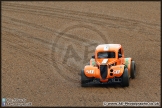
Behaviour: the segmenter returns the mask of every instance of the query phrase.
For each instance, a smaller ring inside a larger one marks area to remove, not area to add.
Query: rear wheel
[[[122,76],[122,86],[124,87],[128,87],[129,85],[129,79],[128,70],[129,69],[125,68]]]
[[[135,61],[131,61],[131,78],[134,79],[136,75],[136,70]]]
[[[89,85],[87,83],[93,80],[93,78],[89,78],[85,76],[84,71],[85,70],[81,70],[81,86],[83,87],[87,87]]]

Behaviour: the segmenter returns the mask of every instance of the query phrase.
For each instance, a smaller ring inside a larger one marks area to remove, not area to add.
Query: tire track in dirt
[[[148,31],[145,31],[141,29],[143,32],[148,33]],[[154,35],[153,33],[152,35]],[[140,31],[139,30],[139,32],[140,32]],[[151,39],[151,41],[152,41],[152,40]]]
[[[37,54],[33,53],[34,52],[30,50],[30,51],[25,49],[24,46],[22,46],[18,44],[17,43],[19,43],[17,38],[17,40],[10,40],[13,39],[15,37],[16,37],[14,33],[14,35],[12,34],[10,34],[11,37],[13,35],[13,38],[6,36],[7,37],[3,37],[3,45],[7,47],[7,48],[11,48],[12,49],[8,52],[11,53],[13,55],[18,54],[16,53],[23,55],[25,55],[25,57],[23,57],[23,60],[27,63],[31,64],[38,72],[36,72],[36,73],[43,74],[43,75],[47,80],[48,78],[48,83],[51,84],[52,84],[53,80],[52,78],[53,74],[51,73],[52,74],[45,72],[41,67],[40,69],[39,65],[33,63],[33,61],[31,59],[32,59],[39,58],[37,59],[42,60],[43,56],[39,56],[38,53],[40,52],[35,53]],[[30,78],[28,79],[26,76],[23,75],[20,77],[21,79],[24,78],[24,83],[27,84],[27,86],[31,87],[30,86],[32,85],[29,85],[31,82],[31,81],[28,81],[30,79],[30,80],[34,80],[31,78]],[[10,67],[4,67],[3,65],[3,71],[4,69],[3,73],[6,73],[7,71]],[[5,35],[9,35],[9,34],[9,32],[6,32],[4,29],[3,31],[3,36]],[[37,88],[38,90],[34,90],[35,91],[39,93],[39,92],[39,88],[41,91],[42,89],[37,85],[34,86],[38,86],[38,88]],[[44,62],[49,60],[43,59],[42,63],[46,63]],[[33,93],[32,88],[28,88],[29,91],[30,89],[32,94]],[[29,74],[25,73],[30,77],[32,76],[29,76],[33,74],[31,73]],[[23,40],[23,42],[27,41],[22,39],[20,37],[21,41]],[[35,78],[41,77],[38,75]],[[1,50],[4,52],[5,52],[5,49]],[[27,79],[26,83],[25,81],[25,78],[27,78],[26,81]],[[16,43],[15,43],[12,41],[18,42]],[[19,87],[18,85],[18,87],[22,89],[22,87]],[[33,84],[36,82],[32,82],[33,83]],[[30,57],[32,58],[30,59],[29,59]],[[18,76],[20,75],[16,76],[19,78]],[[3,63],[3,58],[2,61]],[[33,72],[35,73],[34,71]]]
[[[27,33],[23,32],[19,30],[8,28],[10,27],[4,27],[3,25],[3,29],[7,29],[3,31],[6,31],[14,33],[19,33],[19,35],[14,35],[15,38],[15,36],[25,41],[28,41],[26,42],[33,41],[34,42],[35,41],[41,42],[41,43],[49,45],[51,45],[53,44],[47,41],[42,39],[36,38],[33,36]],[[34,51],[33,49],[33,51],[28,48],[28,49],[25,50],[28,51],[29,54],[33,54],[38,57],[51,65],[53,64],[50,62],[52,60],[49,58],[44,59],[44,56],[42,58],[42,55],[44,55],[43,53],[38,52],[40,53]],[[70,66],[70,68],[75,70],[78,71],[78,70],[75,69],[77,68],[74,68]],[[61,47],[57,47],[60,49],[64,50],[66,50]],[[74,36],[69,34],[65,34],[66,35],[71,36],[75,37]],[[62,62],[58,62],[58,61],[56,62],[62,64]],[[49,47],[48,50],[51,50]],[[22,49],[23,45],[22,47],[19,49]],[[41,55],[39,54],[43,54]],[[31,43],[33,42],[30,42]]]
[[[24,49],[24,47],[23,46],[19,47],[20,45],[17,43],[16,42],[17,46],[16,45],[14,46],[21,50],[26,51],[26,53],[32,54],[30,55],[38,58],[50,64],[51,64],[50,60],[49,59],[45,59],[41,56],[43,55],[39,56],[40,53],[37,52],[35,53],[36,52],[29,49]],[[13,33],[10,31],[8,31],[13,29],[6,28],[9,29],[9,30],[3,30],[5,31]],[[22,40],[29,42],[29,40],[24,39]],[[8,41],[10,41],[10,43],[14,43],[12,41],[11,42],[9,38]],[[21,38],[19,37],[21,36],[17,37],[21,39],[23,38]],[[24,36],[25,36],[24,32],[23,35]],[[5,28],[4,26],[3,28]],[[27,36],[29,36],[28,34]],[[6,40],[8,39],[4,39]],[[32,43],[31,41],[30,43]],[[12,35],[11,34],[11,36],[12,36]],[[16,34],[16,36],[17,36],[17,35]],[[18,47],[18,45],[19,45],[19,46]]]
[[[148,41],[154,41],[152,40],[148,39],[150,40]],[[146,32],[148,31],[143,31]],[[85,41],[85,40],[84,39],[84,41]]]
[[[19,49],[19,51],[23,51],[24,53],[28,53],[30,56],[38,58],[41,60],[43,61],[41,62],[46,62],[50,65],[53,65],[51,59],[44,56],[43,55],[45,54],[36,51],[34,50],[30,50],[30,48],[26,49],[23,45],[17,44],[20,42],[17,42],[16,45],[9,45],[12,46],[15,50],[16,48],[18,52]],[[34,41],[41,41],[39,42],[43,43],[42,41],[35,39],[33,40],[32,36],[21,31],[17,31],[14,29],[3,27],[3,29],[8,29],[3,31],[7,31],[13,33],[20,33],[20,35],[12,35],[14,36],[10,35],[13,37],[17,37],[24,41],[24,42],[26,41],[30,43],[32,43],[31,40]],[[79,72],[80,70],[75,68],[72,66],[67,66],[67,68],[69,68],[74,71],[78,71]],[[16,44],[12,41],[10,41],[10,39],[5,38],[3,39],[9,41],[9,43],[11,43]],[[62,62],[54,61],[55,62],[58,64],[62,64]],[[25,37],[23,36],[27,36],[26,38],[28,39],[21,38],[23,37],[21,36]],[[17,32],[15,32],[11,31],[13,30]],[[52,50],[48,48],[46,48],[49,50]],[[9,38],[11,38],[10,36]],[[50,45],[52,45],[51,43]]]
[[[149,33],[147,31],[144,32]],[[20,7],[22,7],[21,5]],[[153,41],[152,39],[151,41]],[[32,8],[33,8],[33,7],[32,6]],[[36,8],[37,8],[37,7],[36,6]],[[62,11],[62,10],[61,9],[61,11]],[[73,13],[74,15],[74,12]],[[143,30],[142,29],[142,31],[143,31]]]
[[[121,21],[128,22],[130,21],[135,23],[139,23],[152,26],[161,26],[158,24],[154,24],[141,21],[129,19],[122,18],[120,17],[116,17],[108,15],[93,13],[84,12],[69,10],[55,8],[47,7],[37,6],[27,5],[21,4],[17,5],[19,4],[6,3],[8,4],[4,3],[6,4],[2,6],[12,6],[22,8],[26,8],[30,7],[31,10],[31,8],[35,10],[35,9],[40,10],[48,11],[52,12],[56,12],[66,14],[70,14],[80,16],[78,15],[89,17],[93,18],[91,17],[93,17],[101,19],[116,20],[114,21],[118,20]]]
[[[2,27],[4,28],[2,29],[7,29],[8,32],[17,33],[15,34],[19,33],[19,35],[15,35],[12,37],[17,37],[21,39],[25,42],[25,41],[29,42],[29,40],[31,44],[32,42],[31,41],[35,42],[33,41],[39,41],[44,44],[44,43],[47,44],[52,45],[52,43],[48,42],[45,40],[40,39],[36,38],[33,38],[35,37],[27,33],[23,32],[19,30],[12,29],[8,27]],[[43,55],[45,54],[38,52],[37,52],[34,50],[30,50],[30,48],[26,49],[22,49],[25,47],[21,46],[23,47],[19,47],[22,45],[18,44],[17,48],[19,48],[21,50],[26,52],[27,54],[27,52],[31,55],[40,59],[48,63],[50,64],[48,65],[53,65],[51,59],[44,56]],[[68,68],[72,68],[71,69],[79,72],[80,70],[77,69],[71,66],[68,66]],[[62,62],[55,61],[58,63],[56,64],[62,64]],[[50,49],[51,51],[51,49],[47,47],[49,51]],[[65,49],[59,48],[63,50]],[[3,30],[5,31],[7,30],[5,30]],[[71,34],[70,36],[72,36]]]
[[[42,58],[44,57],[40,56],[36,55],[38,54],[34,54],[31,50],[31,52],[27,50],[25,50],[27,49],[23,47],[25,46],[19,45],[15,45],[15,43],[8,38],[7,37],[3,38],[3,40],[8,42],[7,43],[6,45],[7,45],[11,48],[16,50],[18,52],[22,54],[28,54],[26,53],[30,54],[27,56],[30,56],[34,58],[36,57],[40,59],[41,61],[43,59],[43,63],[45,61],[46,62],[50,62],[47,60]],[[36,66],[37,68],[37,69],[43,72],[43,71],[34,64],[33,64],[35,68]],[[32,62],[28,60],[29,63],[32,63]],[[4,35],[6,34],[1,33]],[[25,41],[26,41],[26,40],[25,39]],[[26,60],[27,60],[27,59],[26,58]]]
[[[15,50],[19,52],[20,53],[24,54],[25,52],[25,54],[28,53],[30,52],[26,52],[19,49],[24,49],[22,48],[18,48],[14,45],[11,44],[11,41],[7,40],[8,39],[3,39],[3,40],[8,42],[8,44],[6,44],[6,45]],[[35,67],[39,70],[43,72],[42,70],[35,65],[33,63],[34,66]],[[32,62],[26,59],[29,63],[32,63]],[[34,55],[31,56],[35,57]],[[5,69],[4,66],[3,69]],[[29,53],[31,54],[33,53]],[[28,55],[30,56],[32,55]]]
[[[21,20],[18,20],[14,18],[7,16],[3,16],[3,17],[11,19],[6,22],[4,20],[3,23],[7,23],[12,21],[12,25],[21,26],[23,25],[33,27],[38,30],[42,30],[47,32],[48,31],[55,34],[54,35],[54,36],[57,35],[55,36],[59,35],[64,34],[64,37],[61,37],[65,39],[65,38],[68,39],[66,38],[77,41],[78,42],[83,42],[84,40],[85,44],[87,43],[91,43],[91,40],[87,39],[85,39],[78,37],[76,39],[76,35],[69,34],[56,31],[56,30],[48,28],[49,27],[44,27],[41,25],[36,24],[29,22]],[[43,43],[50,44],[48,45],[54,44],[54,43],[46,41],[47,40],[43,39],[36,38],[36,40],[39,40],[43,42]],[[58,48],[62,49],[62,47],[60,47]],[[33,38],[35,38],[34,36]],[[55,46],[57,47],[59,46]]]
[[[23,6],[18,5],[21,7]],[[148,31],[144,31],[147,32],[148,34]],[[37,6],[36,8],[38,8]],[[33,8],[33,7],[32,6],[32,8]],[[40,8],[40,7],[39,6],[39,8]],[[73,13],[74,13],[74,12],[73,11]],[[142,31],[143,31],[143,30],[142,29]],[[152,41],[152,40],[151,39],[151,41]]]
[[[13,21],[11,22],[15,21],[18,22],[19,22],[19,23],[20,25],[16,25],[19,26],[20,26],[22,24],[29,25],[31,25],[31,27],[40,28],[38,29],[45,30],[43,29],[50,31],[50,32],[54,31],[55,34],[60,34],[60,33],[56,31],[49,28],[43,27],[42,26],[27,22],[21,20],[20,22],[18,21],[20,20],[17,20],[13,18],[4,16],[6,18],[11,18],[9,19]],[[26,34],[22,32],[19,33],[23,34],[20,36],[28,36],[28,38],[29,38],[42,42],[46,44],[52,45],[52,43],[48,42],[48,41],[36,38],[33,37],[35,36],[31,36],[29,37],[29,34],[26,33]],[[69,37],[72,37],[70,36],[74,37],[76,37],[68,34]],[[76,68],[70,67],[73,69],[77,71],[79,70],[74,69]],[[49,59],[45,61],[47,62],[51,60],[49,60]],[[63,50],[65,50],[60,47],[59,48]],[[60,64],[62,63],[60,62],[56,62]],[[12,23],[12,24],[16,24],[16,23]],[[85,40],[86,39],[82,40],[85,41]],[[86,43],[88,43],[87,40]],[[7,22],[10,22],[8,21],[8,19]],[[6,22],[2,22],[5,23],[6,23]],[[67,35],[66,33],[65,36]],[[14,31],[16,31],[15,29]],[[153,57],[152,59],[154,59]]]
[[[57,17],[67,19],[81,21],[82,23],[82,21],[90,23],[95,23],[93,24],[101,25],[114,28],[122,29],[124,28],[130,30],[134,30],[140,33],[143,33],[149,35],[157,35],[155,34],[151,34],[153,33],[149,30],[156,27],[156,30],[159,31],[160,29],[160,25],[156,24],[152,24],[144,22],[143,22],[136,20],[131,20],[122,18],[118,18],[110,16],[94,14],[90,13],[86,13],[75,11],[64,10],[62,9],[58,11],[57,10],[56,8],[49,8],[45,10],[46,9],[42,9],[42,7],[34,6],[28,5],[30,6],[22,5],[11,5],[13,4],[7,5],[5,4],[3,8],[3,10],[8,11],[13,11],[20,12],[25,13],[23,12],[28,12],[32,14],[42,15],[44,16],[53,17]],[[112,22],[114,20],[116,21],[113,23],[108,23],[104,21],[105,22],[98,20],[92,20],[92,19],[92,17],[106,19],[106,21]],[[84,16],[89,18],[90,17],[91,19],[89,19],[81,18]],[[17,7],[21,8],[22,9],[17,9]],[[5,5],[7,6],[5,9]],[[52,11],[53,13],[50,12]],[[111,17],[113,18],[108,18]],[[131,28],[128,27],[130,26]],[[119,25],[118,23],[119,21]],[[31,8],[28,8],[29,7]],[[65,15],[66,14],[68,15]]]

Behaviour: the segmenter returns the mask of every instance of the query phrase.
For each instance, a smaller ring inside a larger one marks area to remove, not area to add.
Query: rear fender
[[[132,58],[124,58],[124,63],[125,65],[128,69],[129,76],[130,74],[130,72],[131,68],[130,70],[131,66],[131,62]]]
[[[84,67],[84,74],[88,77],[92,77],[99,78],[100,76],[98,71],[99,71],[98,67],[95,67],[91,65],[88,65]]]

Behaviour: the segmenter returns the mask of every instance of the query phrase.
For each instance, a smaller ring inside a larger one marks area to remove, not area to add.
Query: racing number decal
[[[119,74],[120,72],[120,70],[114,70],[113,74],[114,73],[115,74]]]
[[[94,74],[94,70],[86,70],[86,72],[90,74]]]

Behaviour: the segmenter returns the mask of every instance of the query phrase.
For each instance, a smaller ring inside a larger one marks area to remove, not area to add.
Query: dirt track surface
[[[160,2],[2,2],[2,80],[2,97],[9,98],[26,98],[28,102],[32,102],[32,106],[103,106],[103,101],[112,102],[128,101],[131,102],[160,102],[161,93],[160,90],[160,80],[161,76],[160,67]],[[124,49],[126,57],[131,57],[135,60],[137,68],[137,74],[136,79],[130,79],[130,86],[124,88],[116,86],[104,87],[94,87],[82,88],[80,85],[80,71],[88,61],[93,53],[94,52],[85,53],[85,49],[94,51],[95,47],[93,43],[97,44],[106,43],[120,43]],[[66,53],[70,50],[73,57],[66,56]]]

